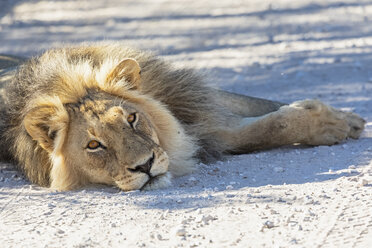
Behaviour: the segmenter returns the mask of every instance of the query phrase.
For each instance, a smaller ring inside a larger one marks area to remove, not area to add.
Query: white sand
[[[226,161],[208,165],[201,164],[198,172],[175,180],[172,188],[148,192],[121,192],[117,189],[103,186],[97,186],[67,193],[55,193],[29,183],[10,165],[0,164],[0,247],[321,247],[372,247],[372,1],[355,0],[343,1],[242,0],[168,1],[157,0],[109,1],[40,1],[2,0],[0,4],[0,53],[31,55],[44,49],[70,42],[105,40],[124,40],[145,49],[155,50],[162,56],[178,65],[196,68],[209,75],[211,85],[235,92],[289,102],[306,98],[317,98],[336,107],[355,111],[367,120],[366,129],[361,138],[330,147],[289,147],[245,155],[227,157]]]

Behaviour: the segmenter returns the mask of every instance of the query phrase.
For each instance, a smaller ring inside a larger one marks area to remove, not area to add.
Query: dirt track
[[[289,0],[213,1],[137,1],[9,1],[0,2],[0,53],[29,56],[48,48],[72,42],[107,40],[121,40],[144,49],[157,51],[164,58],[173,61],[178,66],[193,67],[208,75],[211,85],[230,91],[287,102],[308,98],[317,98],[338,108],[355,111],[368,121],[361,139],[330,147],[288,147],[246,155],[228,157],[225,161],[209,165],[200,164],[198,172],[175,180],[172,188],[148,192],[121,192],[114,188],[96,186],[73,192],[55,193],[29,183],[8,164],[0,164],[0,247],[250,247],[370,247],[372,243],[372,26],[372,3],[368,1],[293,1]]]

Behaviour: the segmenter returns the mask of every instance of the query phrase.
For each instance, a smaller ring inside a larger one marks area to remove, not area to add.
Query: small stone
[[[356,169],[356,166],[355,165],[351,165],[347,168],[352,169]]]
[[[210,215],[206,216],[205,215],[202,219],[202,220],[206,225],[210,223],[209,222],[214,220],[217,219]]]
[[[234,187],[232,185],[228,185],[227,187],[226,185],[226,190],[232,190]]]
[[[114,228],[117,226],[115,225],[117,224],[113,223],[112,222],[111,227],[115,227]]]
[[[162,240],[163,239],[161,235],[160,234],[156,234],[158,235],[156,236],[158,240]]]
[[[347,179],[350,181],[353,182],[358,182],[358,178],[356,177],[351,177]]]
[[[179,203],[182,203],[182,200],[180,199],[175,202]]]
[[[275,227],[273,222],[271,221],[266,221],[263,226],[265,228],[271,229],[271,228]]]
[[[197,181],[195,177],[190,177],[188,180],[191,182],[196,182]]]
[[[363,186],[367,186],[369,184],[368,180],[364,179],[362,179],[361,185]]]
[[[284,168],[282,167],[274,167],[273,171],[274,169],[274,173],[275,172],[279,173],[284,172]]]
[[[176,236],[186,236],[187,232],[186,232],[185,228],[180,228],[176,230]]]
[[[292,239],[290,242],[290,244],[298,244],[298,243],[296,239]]]
[[[272,209],[270,211],[271,214],[278,214],[278,212]]]

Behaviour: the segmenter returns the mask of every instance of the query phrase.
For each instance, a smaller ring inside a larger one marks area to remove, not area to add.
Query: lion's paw
[[[350,127],[350,131],[348,133],[348,137],[355,139],[359,138],[359,137],[361,133],[364,129],[364,124],[365,126],[366,121],[358,115],[354,113],[350,112],[346,112],[335,109],[334,110],[339,112],[340,117],[347,122],[349,127]]]
[[[317,100],[304,100],[302,101],[295,102],[289,106],[292,107],[305,110],[305,114],[307,123],[307,135],[305,142],[310,145],[332,145],[340,142],[349,137],[355,139],[359,137],[364,128],[365,121],[355,113],[341,111],[325,104]]]

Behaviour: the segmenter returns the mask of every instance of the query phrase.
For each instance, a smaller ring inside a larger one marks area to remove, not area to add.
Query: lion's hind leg
[[[324,104],[316,100],[306,100],[293,103],[287,106],[282,106],[279,110],[260,117],[248,118],[243,118],[238,125],[232,128],[220,131],[219,134],[227,145],[227,151],[234,153],[244,153],[262,149],[267,149],[277,147],[284,145],[289,145],[297,143],[311,145],[332,145],[340,142],[348,138],[358,138],[364,127],[365,121],[356,114],[344,112]]]

